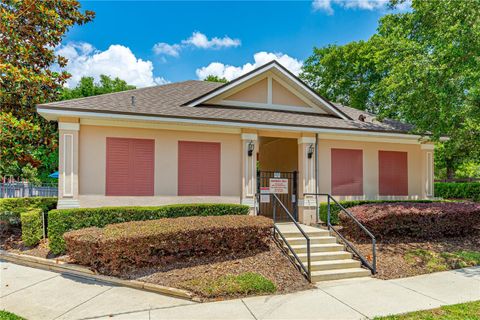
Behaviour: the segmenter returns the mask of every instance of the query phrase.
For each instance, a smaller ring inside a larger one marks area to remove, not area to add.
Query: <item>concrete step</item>
[[[335,260],[315,261],[311,262],[311,267],[312,271],[321,271],[328,270],[341,269],[356,268],[360,268],[361,266],[361,262],[357,260],[351,259],[342,259],[340,260]]]
[[[332,252],[315,252],[311,253],[311,262],[318,261],[337,260],[350,259],[352,258],[352,254],[348,252],[344,251],[334,251]],[[298,258],[299,257],[302,262],[306,263],[308,259],[307,257],[307,253],[297,253]],[[289,254],[291,255],[290,251]]]
[[[315,231],[306,231],[305,233],[310,237],[323,237],[330,236],[330,232],[327,230],[321,229],[317,229],[316,227]],[[287,239],[292,238],[304,238],[303,234],[299,231],[291,230],[287,230],[289,231],[282,231],[282,233]]]
[[[310,249],[311,253],[320,252],[344,251],[344,246],[340,244],[336,243],[329,243],[327,244],[312,244],[310,245]],[[298,254],[299,253],[306,253],[307,251],[307,247],[304,243],[300,245],[291,245],[292,249]]]
[[[311,244],[323,244],[336,243],[337,239],[335,237],[329,236],[322,236],[320,237],[310,237],[310,240]],[[306,239],[303,237],[290,237],[292,238],[287,238],[287,242],[288,241],[290,245],[306,245]]]
[[[312,278],[312,282],[317,282],[321,281],[334,280],[351,278],[362,277],[366,277],[371,276],[371,271],[361,268],[347,268],[345,269],[338,269],[332,270],[316,271],[312,272],[311,276]]]

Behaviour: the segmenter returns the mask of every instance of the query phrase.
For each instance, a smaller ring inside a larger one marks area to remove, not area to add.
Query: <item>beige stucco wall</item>
[[[331,193],[331,149],[336,148],[359,149],[363,150],[363,183],[364,195],[353,197],[338,196],[332,195],[339,199],[399,199],[406,197],[390,197],[386,196],[380,197],[378,194],[379,187],[378,178],[379,174],[378,165],[378,150],[393,151],[402,151],[408,153],[408,197],[413,199],[426,197],[424,188],[425,180],[425,153],[421,148],[419,144],[410,144],[390,143],[332,140],[327,140],[319,139],[319,183],[320,193]]]
[[[260,137],[259,144],[259,157],[260,169],[264,171],[298,171],[297,143],[297,139],[285,138],[268,138]]]
[[[267,95],[268,85],[266,77],[265,79],[261,80],[254,84],[225,98],[225,100],[243,101],[259,103],[267,103]]]
[[[310,107],[310,106],[294,94],[279,83],[276,80],[272,79],[272,104],[278,104],[292,106]]]
[[[241,142],[239,134],[196,132],[101,126],[81,125],[79,140],[79,183],[80,205],[84,207],[89,206],[116,205],[154,205],[172,203],[211,202],[240,202],[241,194]],[[155,197],[105,197],[106,163],[106,137],[142,138],[155,140],[155,185],[154,189]],[[177,197],[177,186],[178,144],[179,140],[194,141],[217,142],[221,143],[221,197]]]

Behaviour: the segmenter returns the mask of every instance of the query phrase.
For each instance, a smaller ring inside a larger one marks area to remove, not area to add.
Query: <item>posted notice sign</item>
[[[270,192],[272,193],[279,194],[288,194],[288,179],[284,179],[270,178],[269,181]]]

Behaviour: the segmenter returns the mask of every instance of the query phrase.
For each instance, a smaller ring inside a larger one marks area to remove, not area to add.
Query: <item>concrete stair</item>
[[[328,230],[313,227],[304,225],[300,225],[311,240],[310,246],[311,252],[310,256],[311,260],[311,276],[313,282],[371,276],[370,270],[362,268],[360,261],[352,259],[352,254],[346,251],[344,245],[338,243],[337,238],[330,235]],[[295,226],[293,223],[277,224],[276,225],[285,237],[287,242],[301,261],[306,265],[308,260],[306,239]],[[282,244],[286,247],[286,243]],[[290,251],[287,252],[292,255]]]

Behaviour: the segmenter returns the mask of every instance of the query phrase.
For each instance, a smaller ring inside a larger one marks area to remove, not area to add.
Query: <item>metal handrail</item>
[[[314,196],[327,196],[327,226],[329,230],[333,230],[352,251],[356,254],[361,261],[364,266],[371,270],[374,275],[376,272],[376,240],[374,235],[355,217],[344,207],[337,200],[327,193],[304,193],[304,197],[309,195]],[[349,217],[370,237],[372,241],[372,262],[370,263],[353,245],[332,226],[331,222],[331,201],[329,200],[333,200],[336,205]],[[317,211],[317,216],[319,213]]]
[[[273,234],[275,240],[275,232],[280,235],[280,236],[294,257],[294,258],[302,270],[304,271],[309,282],[311,282],[311,250],[310,245],[311,243],[310,238],[301,227],[275,193],[262,193],[262,195],[272,195],[274,199],[273,204],[273,219],[274,223]],[[307,267],[304,264],[295,252],[285,237],[276,224],[276,202],[278,202],[289,218],[300,232],[306,240],[307,246]],[[257,194],[257,199],[261,195]]]

